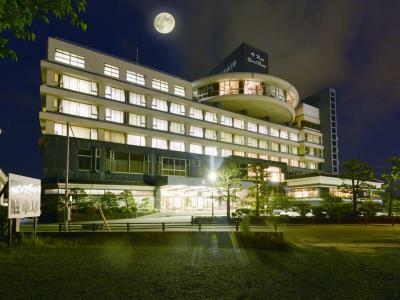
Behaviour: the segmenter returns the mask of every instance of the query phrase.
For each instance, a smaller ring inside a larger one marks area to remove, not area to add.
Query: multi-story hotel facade
[[[148,198],[156,209],[163,211],[178,210],[210,210],[214,187],[207,180],[208,173],[217,168],[225,158],[234,157],[241,169],[259,160],[268,161],[271,182],[281,182],[288,176],[319,171],[325,162],[324,155],[323,134],[320,129],[319,108],[300,101],[299,93],[293,85],[283,79],[268,74],[268,58],[267,54],[246,44],[239,47],[209,75],[193,82],[82,46],[56,38],[48,38],[47,58],[41,61],[42,83],[40,90],[42,98],[42,110],[39,115],[42,132],[40,143],[43,159],[43,213],[54,216],[57,212],[58,203],[65,193],[67,131],[70,137],[69,174],[70,188],[82,188],[90,195],[98,196],[110,191],[117,194],[125,190],[130,190],[137,201]]]

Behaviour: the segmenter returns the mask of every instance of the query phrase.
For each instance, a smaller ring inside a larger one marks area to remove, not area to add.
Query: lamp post
[[[208,178],[210,182],[210,183],[214,184],[217,178],[217,174],[213,171],[211,171],[208,176]],[[211,197],[212,201],[212,218],[214,218],[214,187],[211,188],[213,188]]]

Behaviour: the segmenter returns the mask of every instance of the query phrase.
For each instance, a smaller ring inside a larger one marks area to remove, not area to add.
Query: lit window
[[[168,92],[168,82],[162,81],[157,79],[153,79],[152,82],[152,88],[166,92]]]
[[[55,56],[55,60],[62,63],[78,67],[83,68],[85,68],[85,58],[82,56],[77,55],[69,52],[57,49],[56,48]]]
[[[256,123],[248,122],[247,125],[247,129],[248,131],[257,132],[257,125]]]
[[[260,138],[259,143],[259,148],[264,149],[268,149],[268,142],[264,140],[261,140]]]
[[[226,126],[230,126],[231,128],[232,124],[232,118],[224,115],[221,115],[221,124]]]
[[[300,162],[300,168],[306,168],[307,166],[306,162]]]
[[[221,154],[222,157],[227,157],[232,155],[232,150],[228,149],[222,149]]]
[[[172,122],[170,122],[170,132],[181,134],[184,134],[185,133],[185,129],[184,124],[180,123]]]
[[[143,115],[139,115],[131,113],[129,113],[129,125],[141,127],[146,127],[146,117]]]
[[[195,144],[190,144],[190,153],[201,154],[203,154],[203,150],[201,145]]]
[[[257,139],[255,138],[248,137],[248,146],[253,147],[258,147]]]
[[[262,95],[262,91],[261,82],[246,80],[245,79],[244,86],[244,94],[258,95]]]
[[[146,100],[144,95],[131,92],[129,92],[129,102],[132,104],[139,106],[146,107]]]
[[[259,125],[258,128],[258,132],[261,134],[268,135],[268,129],[267,127],[263,125]]]
[[[88,94],[97,95],[98,91],[97,88],[97,84],[94,82],[73,77],[66,75],[61,75],[60,78],[59,86],[63,88],[79,92]]]
[[[217,140],[217,132],[215,130],[211,129],[205,129],[205,138],[208,139]]]
[[[317,168],[317,164],[312,162],[309,162],[309,169],[311,169],[316,170]]]
[[[170,150],[174,151],[178,151],[183,152],[185,151],[185,146],[184,142],[178,141],[170,141]]]
[[[167,140],[158,138],[152,138],[152,146],[153,148],[164,149],[168,149],[168,144]]]
[[[92,129],[94,128],[90,129],[90,139],[95,140],[99,139],[98,138],[98,133],[97,129]]]
[[[294,146],[292,146],[291,149],[291,154],[297,155],[298,153],[298,148]]]
[[[244,152],[242,151],[234,151],[233,154],[235,156],[239,156],[244,157]]]
[[[105,75],[117,78],[119,78],[119,68],[115,66],[107,64],[105,64],[104,67],[104,73]]]
[[[177,114],[175,115],[180,115],[184,116],[185,114],[185,106],[182,104],[172,103],[171,101],[170,106],[170,113]]]
[[[288,145],[282,144],[280,146],[280,151],[286,153],[290,152],[289,151]]]
[[[174,88],[174,94],[181,96],[183,96],[184,98],[185,94],[185,89],[184,87],[175,85]]]
[[[194,108],[191,107],[190,109],[189,116],[192,118],[202,120],[203,118],[203,114],[202,110]]]
[[[205,113],[204,120],[208,122],[215,123],[217,123],[217,117],[216,113],[211,112],[207,112],[207,110]]]
[[[221,141],[224,142],[228,143],[232,143],[232,134],[224,132],[221,132]]]
[[[126,77],[127,81],[141,85],[143,85],[145,84],[145,80],[144,75],[135,72],[129,71],[127,71]]]
[[[253,153],[247,153],[247,156],[250,158],[257,158],[257,154]]]
[[[271,162],[272,161],[276,161],[279,162],[279,157],[271,156],[270,157]]]
[[[284,130],[281,130],[280,133],[280,137],[284,139],[288,139],[288,132]]]
[[[146,146],[146,140],[145,136],[137,135],[128,134],[127,137],[127,144],[131,145],[140,146]]]
[[[153,129],[164,131],[168,131],[168,121],[166,120],[161,119],[153,118],[153,124],[152,122]]]
[[[108,108],[106,108],[105,113],[105,120],[107,121],[119,123],[124,123],[124,113],[123,111],[115,110]]]
[[[275,128],[271,127],[270,130],[270,135],[275,137],[279,137],[279,130]]]
[[[239,81],[237,80],[233,80],[229,81],[224,81],[219,83],[220,96],[221,95],[229,95],[238,94],[239,92]]]
[[[244,145],[245,141],[244,140],[244,136],[236,135],[234,135],[234,142],[235,144]]]
[[[290,163],[291,166],[294,167],[299,167],[299,161],[295,160],[291,160]]]
[[[286,158],[280,158],[280,162],[285,163],[288,165],[289,164],[289,160]]]
[[[298,141],[298,134],[296,133],[290,132],[290,140],[294,141]]]
[[[62,113],[78,116],[83,117],[97,119],[98,115],[97,106],[87,104],[74,101],[66,100],[61,100],[60,111]]]
[[[67,134],[66,130],[66,126],[65,124],[55,123],[54,126],[54,133],[57,135],[66,136]]]
[[[274,151],[279,151],[279,144],[275,142],[271,142],[271,150]]]
[[[216,147],[206,146],[205,147],[205,152],[204,150],[205,155],[217,156],[217,149]]]
[[[186,175],[186,166],[187,164],[185,159],[180,159],[164,157],[162,159],[162,175],[187,176]]]
[[[236,119],[233,120],[233,125],[235,128],[244,129],[244,120]]]
[[[108,142],[118,143],[125,144],[125,134],[123,133],[107,131],[104,131],[104,140]]]
[[[259,154],[259,159],[266,160],[268,160],[268,156],[267,155]]]
[[[190,128],[190,135],[193,136],[203,138],[203,128],[191,125]]]
[[[167,112],[168,110],[168,106],[167,101],[155,98],[153,98],[152,103],[152,107],[153,109]]]
[[[122,102],[125,102],[125,91],[121,89],[112,87],[110,86],[106,86],[105,89],[105,98],[111,99]]]

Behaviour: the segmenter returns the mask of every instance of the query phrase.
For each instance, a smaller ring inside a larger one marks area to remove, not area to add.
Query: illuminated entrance
[[[219,196],[218,189],[205,186],[195,186],[176,185],[172,186],[164,186],[160,188],[161,198],[161,212],[170,211],[211,211],[214,206],[214,211],[222,210],[226,210],[226,204],[224,201],[220,201]]]

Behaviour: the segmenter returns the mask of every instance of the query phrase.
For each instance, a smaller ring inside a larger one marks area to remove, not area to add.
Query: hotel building
[[[124,190],[130,190],[137,201],[148,198],[156,209],[163,211],[180,210],[210,210],[213,187],[207,180],[207,174],[218,167],[225,158],[232,157],[237,161],[239,168],[245,170],[247,166],[260,160],[268,161],[271,182],[282,182],[286,177],[323,170],[335,173],[337,160],[331,159],[333,148],[326,152],[327,143],[321,130],[320,109],[312,101],[300,102],[299,92],[292,84],[268,73],[268,54],[243,43],[207,76],[193,82],[79,45],[56,38],[48,38],[47,58],[41,61],[42,84],[40,90],[42,101],[42,110],[39,115],[42,134],[40,145],[43,158],[43,213],[54,220],[58,210],[58,204],[65,192],[67,130],[70,136],[69,176],[70,188],[83,188],[89,195],[98,196],[110,191],[118,194]],[[224,209],[222,203],[217,205],[216,209]],[[324,153],[329,153],[329,159],[325,158]]]

